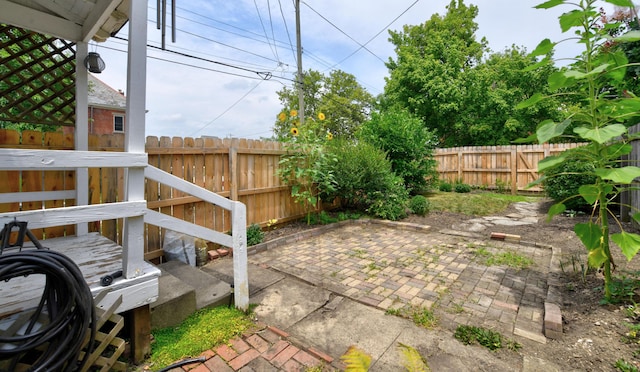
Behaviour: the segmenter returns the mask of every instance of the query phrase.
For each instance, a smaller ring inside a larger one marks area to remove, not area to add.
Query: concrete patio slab
[[[257,318],[264,323],[272,325],[289,332],[289,328],[326,304],[330,299],[330,292],[321,288],[312,286],[297,280],[286,278],[258,293],[255,297],[250,299],[251,303],[260,304],[254,311]]]

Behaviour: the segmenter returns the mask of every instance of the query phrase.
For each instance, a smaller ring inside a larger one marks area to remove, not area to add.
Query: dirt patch
[[[612,305],[601,305],[603,281],[601,274],[593,270],[586,270],[586,251],[573,231],[573,227],[576,223],[586,221],[587,216],[556,216],[551,222],[546,222],[544,215],[548,209],[549,203],[539,203],[538,207],[540,218],[537,224],[514,226],[497,226],[478,232],[487,239],[495,232],[519,235],[522,241],[551,245],[561,250],[562,276],[561,287],[563,302],[561,306],[565,331],[561,340],[548,339],[546,345],[523,339],[523,348],[518,352],[528,358],[542,358],[555,364],[560,370],[575,371],[616,371],[615,362],[622,359],[636,368],[640,367],[640,338],[629,339],[630,325],[638,322],[628,313],[631,303]],[[463,222],[476,217],[446,212],[432,212],[424,217],[413,215],[401,221],[431,226],[436,231],[455,228]],[[305,222],[296,221],[266,232],[265,241],[303,231],[318,226],[308,226]],[[618,248],[614,247],[614,258],[617,265],[615,275],[632,278],[629,273],[640,271],[640,263],[637,258],[629,262],[620,254]],[[514,207],[510,207],[500,215],[518,213]],[[624,225],[625,230],[632,231],[632,226]],[[612,229],[614,232],[620,228],[614,225]]]

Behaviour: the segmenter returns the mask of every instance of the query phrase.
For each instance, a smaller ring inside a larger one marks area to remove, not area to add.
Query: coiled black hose
[[[96,317],[92,294],[80,270],[72,260],[58,252],[42,249],[31,250],[0,255],[0,281],[8,281],[16,277],[38,274],[45,275],[46,282],[43,294],[36,309],[23,326],[24,330],[21,334],[6,337],[0,336],[0,360],[8,361],[9,370],[13,370],[23,358],[27,358],[31,366],[30,371],[75,371],[83,367],[93,347],[96,331],[95,327]],[[89,349],[81,360],[78,359],[87,333],[89,329]]]

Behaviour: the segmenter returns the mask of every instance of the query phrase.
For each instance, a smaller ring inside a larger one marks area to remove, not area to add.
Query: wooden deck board
[[[122,247],[97,233],[92,233],[79,237],[74,236],[42,240],[41,244],[46,248],[60,252],[73,260],[80,269],[95,298],[101,292],[108,291],[107,295],[98,305],[103,308],[108,308],[121,294],[123,298],[122,303],[117,309],[118,313],[154,302],[158,295],[158,278],[160,274],[160,270],[151,264],[146,262],[141,265],[138,275],[134,278],[126,279],[122,277],[116,278],[111,286],[103,287],[100,283],[100,278],[105,275],[110,274],[122,269]],[[12,279],[7,282],[0,282],[0,318],[18,312],[34,307],[40,299],[45,280],[44,275],[31,275]]]

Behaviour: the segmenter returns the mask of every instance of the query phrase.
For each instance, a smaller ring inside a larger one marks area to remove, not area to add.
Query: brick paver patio
[[[408,308],[433,310],[439,320],[439,325],[452,329],[461,324],[484,326],[498,331],[506,336],[516,335],[540,342],[547,342],[543,333],[545,304],[548,287],[547,279],[553,251],[548,247],[471,237],[467,234],[433,232],[424,227],[400,223],[376,223],[351,221],[256,246],[250,249],[249,261],[254,264],[277,270],[365,304],[385,310]],[[321,351],[291,342],[287,333],[276,328],[263,326],[258,332],[235,338],[227,345],[203,352],[206,362],[183,366],[171,371],[301,371],[320,364],[326,372],[342,364]],[[489,266],[483,257],[509,252],[533,259],[534,264],[522,270],[502,265]]]
[[[516,244],[508,242],[473,238],[430,231],[401,224],[393,226],[374,223],[350,223],[302,240],[285,244],[250,256],[249,262],[281,271],[363,303],[386,310],[410,306],[427,308],[435,312],[443,326],[454,328],[459,324],[480,325],[494,329],[506,335],[516,334],[540,342],[546,342],[543,332],[544,303],[547,293],[547,277],[552,251],[548,248]],[[533,259],[534,265],[522,270],[505,266],[486,266],[478,252],[492,254],[511,252]]]

